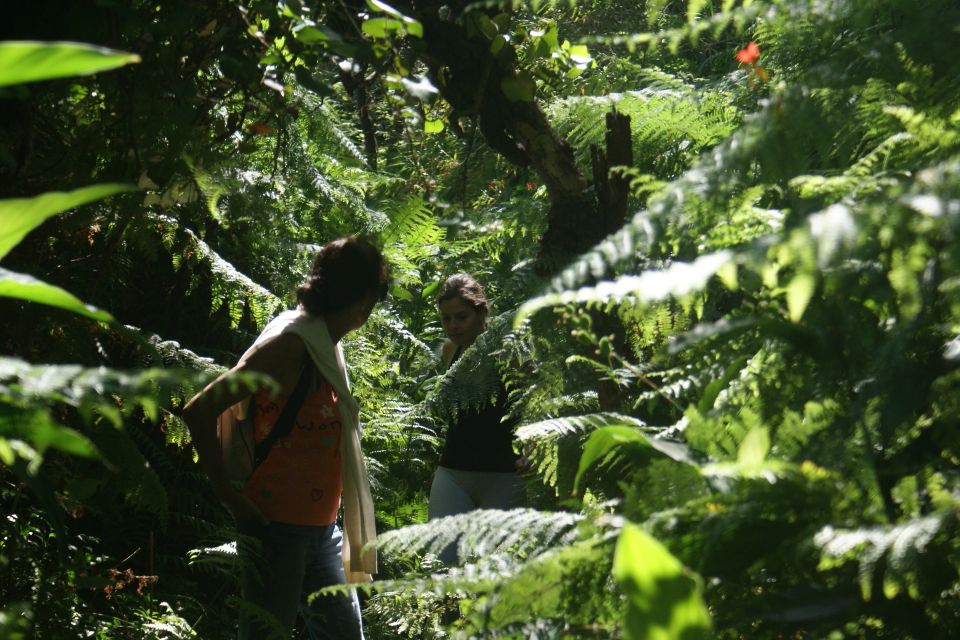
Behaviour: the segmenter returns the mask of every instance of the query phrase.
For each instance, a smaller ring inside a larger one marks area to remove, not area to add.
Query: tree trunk
[[[629,195],[629,181],[622,170],[611,174],[611,167],[633,167],[632,141],[629,116],[617,112],[615,106],[606,116],[605,150],[601,150],[595,145],[591,145],[591,152],[598,217],[601,231],[604,236],[614,232],[622,227],[626,221],[627,200]]]
[[[354,72],[341,69],[339,74],[342,83],[354,101],[357,109],[358,119],[364,142],[364,152],[368,166],[373,171],[377,170],[377,158],[378,144],[374,124],[370,115],[370,98],[364,69]]]

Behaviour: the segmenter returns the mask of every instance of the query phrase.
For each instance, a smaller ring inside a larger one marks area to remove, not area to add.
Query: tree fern
[[[725,265],[729,263],[731,254],[726,251],[699,257],[692,263],[675,263],[663,270],[646,272],[636,276],[631,275],[623,276],[612,282],[601,282],[592,287],[585,287],[573,292],[550,294],[530,300],[522,306],[517,315],[517,322],[540,309],[549,306],[558,306],[574,303],[604,307],[628,298],[647,303],[660,301],[670,297],[681,297],[702,289],[713,276]]]
[[[446,417],[454,417],[460,412],[481,406],[494,400],[498,391],[500,379],[495,360],[490,356],[502,343],[511,326],[512,314],[507,313],[490,320],[489,326],[447,371],[425,399],[424,406],[425,410],[436,415]]]
[[[541,620],[564,615],[572,625],[596,623],[600,612],[609,620],[616,614],[600,590],[595,597],[583,598],[593,587],[608,588],[608,571],[603,568],[609,562],[611,533],[581,536],[573,526],[581,519],[576,516],[538,513],[526,510],[516,510],[511,512],[481,511],[441,519],[431,524],[431,528],[452,529],[482,545],[473,549],[480,556],[461,567],[452,567],[445,573],[424,577],[374,582],[369,588],[379,592],[378,599],[397,598],[404,602],[404,594],[435,598],[445,594],[475,597],[479,594],[486,594],[462,622],[461,628],[472,637],[497,637],[502,630],[511,628],[519,620],[529,620],[532,612]],[[398,543],[403,550],[436,548],[447,543],[445,536],[437,536],[423,525],[390,532],[386,537],[385,553],[396,553]],[[538,547],[530,547],[531,537],[537,540]],[[528,598],[531,593],[539,594],[535,601]],[[577,580],[575,588],[565,577]],[[511,526],[504,527],[503,518],[507,518]],[[482,529],[478,532],[471,531],[474,525]]]
[[[326,102],[319,99],[312,93],[304,91],[299,96],[304,103],[311,112],[311,117],[303,120],[309,134],[306,138],[310,144],[327,152],[338,151],[359,162],[366,162],[363,151],[355,143],[356,134],[351,125],[346,122],[342,114],[338,113]]]
[[[436,255],[438,246],[445,236],[444,230],[438,226],[434,213],[420,197],[412,197],[391,207],[390,222],[381,232],[380,236],[391,264],[391,272],[395,282],[400,288],[417,290],[423,285],[420,273],[420,265]]]
[[[600,35],[583,38],[586,43],[626,47],[631,53],[641,48],[654,51],[665,45],[672,53],[676,53],[682,44],[690,42],[695,43],[699,35],[710,32],[715,36],[729,29],[741,31],[759,16],[763,7],[757,3],[743,2],[741,6],[736,6],[736,2],[725,3],[725,10],[703,18],[699,17],[699,12],[694,12],[690,17],[690,22],[681,26],[654,32],[645,32],[611,35]]]
[[[0,358],[0,378],[3,382],[4,400],[13,403],[48,404],[65,403],[79,410],[82,415],[89,417],[98,414],[108,418],[118,429],[122,423],[122,417],[141,409],[153,420],[158,419],[159,398],[174,396],[184,383],[195,389],[207,376],[194,372],[159,369],[148,369],[140,371],[122,371],[103,368],[92,369],[74,365],[32,365],[17,359]]]
[[[612,532],[603,533],[556,548],[533,558],[521,566],[515,574],[492,590],[469,614],[467,628],[482,637],[499,629],[525,623],[532,619],[546,620],[563,619],[574,628],[591,626],[601,632],[612,632],[617,628],[621,609],[616,598],[609,596],[616,591],[610,579]],[[530,593],[538,593],[535,599],[528,598]]]
[[[151,221],[163,236],[165,245],[170,252],[170,257],[176,271],[185,267],[195,268],[200,264],[209,269],[212,277],[211,299],[211,314],[225,304],[229,309],[229,316],[233,327],[238,326],[244,306],[249,306],[257,326],[263,326],[281,306],[280,300],[266,289],[254,282],[223,259],[189,229],[183,229],[174,219],[164,216],[153,216]]]
[[[613,108],[630,118],[634,157],[638,159],[636,167],[641,172],[654,173],[662,179],[672,177],[687,167],[703,148],[713,145],[730,134],[738,115],[729,105],[729,101],[675,77],[662,72],[653,79],[655,87],[603,96],[567,98],[551,107],[551,112],[559,130],[563,131],[580,154],[580,163],[585,165],[590,145],[601,145],[605,134],[604,114]]]
[[[378,546],[386,554],[396,553],[427,552],[438,553],[452,543],[457,543],[461,557],[482,556],[497,552],[508,552],[522,557],[536,555],[575,534],[575,526],[583,517],[576,514],[541,512],[529,509],[519,509],[508,511],[481,509],[458,515],[445,517],[424,525],[416,525],[387,532],[379,538]]]
[[[853,561],[858,565],[857,572],[863,599],[868,601],[879,595],[874,592],[875,586],[882,586],[882,597],[892,599],[902,592],[917,601],[927,593],[935,592],[938,586],[955,579],[955,569],[929,562],[929,554],[935,552],[937,539],[952,535],[957,520],[952,510],[910,520],[899,525],[856,529],[836,529],[830,525],[818,532],[814,540],[821,552],[820,571],[831,571]]]
[[[530,460],[538,476],[550,486],[561,486],[572,488],[573,477],[576,473],[583,437],[598,429],[608,426],[628,424],[639,428],[644,426],[642,422],[634,418],[617,414],[600,413],[547,420],[522,426],[517,429],[516,438],[523,450]],[[561,470],[561,441],[573,438],[575,445],[573,450],[576,456],[572,459],[567,457]],[[566,482],[559,482],[561,475]]]

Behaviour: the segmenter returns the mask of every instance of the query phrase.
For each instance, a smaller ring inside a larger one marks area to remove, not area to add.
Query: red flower
[[[760,51],[759,47],[755,42],[751,41],[744,49],[739,50],[735,57],[737,61],[743,64],[754,64],[758,59],[760,55]]]
[[[274,132],[276,130],[270,126],[259,122],[247,124],[247,128],[252,135],[268,135]]]
[[[537,185],[533,182],[528,180],[525,184],[525,186],[528,191],[532,191],[536,189]]]

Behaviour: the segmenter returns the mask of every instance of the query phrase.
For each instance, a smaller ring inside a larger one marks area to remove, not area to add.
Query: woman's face
[[[486,312],[478,310],[459,298],[450,298],[439,303],[439,311],[442,328],[451,342],[460,347],[468,347],[485,328]]]
[[[371,314],[373,309],[378,301],[378,297],[375,293],[371,292],[350,306],[350,330],[355,330],[360,328],[367,320]]]

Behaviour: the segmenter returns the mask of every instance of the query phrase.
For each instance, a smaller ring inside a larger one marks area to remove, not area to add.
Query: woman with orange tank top
[[[341,337],[364,324],[377,301],[385,297],[388,281],[387,265],[380,251],[364,240],[344,237],[326,244],[316,255],[309,277],[297,292],[298,307],[273,319],[237,365],[210,384],[185,406],[183,418],[191,432],[200,464],[218,496],[238,523],[238,528],[259,543],[259,550],[245,563],[242,585],[244,605],[239,619],[239,639],[268,638],[278,629],[289,638],[300,613],[309,639],[363,640],[363,634],[357,594],[317,597],[307,604],[307,596],[324,587],[346,583],[345,562],[351,578],[376,572],[376,559],[367,542],[375,537],[373,510],[359,442],[358,406],[350,391],[340,344]],[[255,441],[269,448],[239,491],[228,478],[216,434],[217,417],[246,400],[248,393],[233,378],[242,373],[260,373],[274,380],[279,392],[260,388],[251,400]],[[289,401],[293,421],[284,418],[286,435],[271,434]],[[336,522],[341,503],[344,508],[343,533]],[[270,615],[250,615],[256,610]]]

